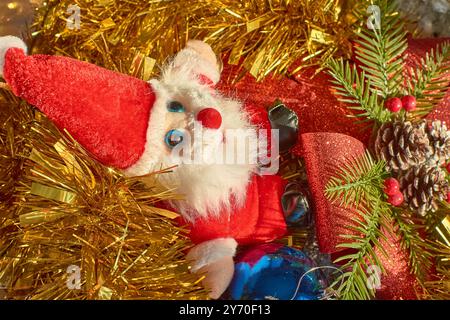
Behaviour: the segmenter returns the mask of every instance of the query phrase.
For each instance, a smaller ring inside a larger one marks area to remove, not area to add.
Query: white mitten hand
[[[186,257],[191,263],[191,271],[197,273],[206,275],[203,281],[205,287],[210,290],[210,297],[216,299],[220,297],[227,288],[231,281],[234,273],[234,264],[233,257],[236,251],[237,243],[233,238],[220,238],[201,243],[192,248]]]
[[[205,279],[203,280],[203,284],[206,289],[210,291],[209,296],[213,299],[218,299],[225,291],[228,287],[233,277],[234,271],[234,264],[233,257],[229,256],[226,256],[218,260],[202,267],[197,272],[205,275]]]

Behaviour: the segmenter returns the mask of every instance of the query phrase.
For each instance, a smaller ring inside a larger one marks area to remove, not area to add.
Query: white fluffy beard
[[[244,160],[239,162],[235,161],[231,163],[225,161],[228,152],[240,152],[234,148],[230,148],[230,143],[236,142],[226,140],[228,129],[256,129],[249,123],[248,118],[238,102],[220,97],[220,103],[214,104],[222,115],[222,125],[220,130],[210,130],[202,128],[202,138],[199,142],[198,129],[202,127],[191,116],[187,130],[192,138],[190,142],[183,145],[182,156],[186,156],[191,159],[193,163],[186,163],[172,154],[163,159],[163,167],[169,167],[177,165],[172,172],[160,176],[162,182],[166,187],[175,189],[185,199],[171,201],[171,205],[178,210],[187,221],[194,221],[197,217],[214,216],[230,212],[232,205],[239,207],[245,204],[247,186],[251,176],[257,166],[258,150],[257,145],[250,143],[246,144]],[[222,157],[217,156],[222,153]]]

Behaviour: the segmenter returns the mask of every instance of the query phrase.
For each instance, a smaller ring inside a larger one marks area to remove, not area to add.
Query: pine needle
[[[329,200],[334,201],[340,201],[339,205],[345,207],[358,207],[361,202],[369,202],[375,198],[379,198],[381,196],[380,192],[382,183],[387,174],[384,161],[375,161],[367,150],[364,155],[358,158],[353,159],[349,162],[344,164],[328,182],[326,188],[326,194]]]
[[[417,109],[411,113],[411,118],[416,119],[426,117],[440,102],[450,87],[450,81],[444,79],[446,74],[450,73],[450,42],[446,42],[429,51],[424,57],[419,60],[418,67],[408,68],[406,72],[408,76],[406,78],[404,92],[415,96],[417,100]]]

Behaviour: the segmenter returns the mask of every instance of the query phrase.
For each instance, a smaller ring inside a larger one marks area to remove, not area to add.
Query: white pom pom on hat
[[[22,49],[26,54],[27,52],[27,47],[23,40],[17,37],[13,36],[5,36],[0,38],[0,76],[4,77],[3,76],[3,71],[5,63],[5,56],[8,49],[13,48],[18,48]]]

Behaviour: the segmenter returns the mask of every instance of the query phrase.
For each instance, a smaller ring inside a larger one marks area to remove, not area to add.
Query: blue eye
[[[168,147],[172,148],[174,147],[183,141],[183,132],[182,132],[178,130],[174,129],[169,131],[168,131],[165,136],[165,142]]]
[[[168,111],[172,112],[176,112],[180,113],[185,111],[185,108],[180,102],[176,101],[170,101],[167,107]]]

